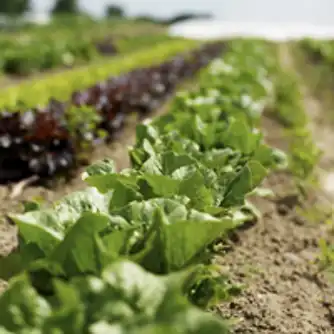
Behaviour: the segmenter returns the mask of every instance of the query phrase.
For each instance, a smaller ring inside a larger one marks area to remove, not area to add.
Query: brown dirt
[[[334,284],[329,283],[324,275],[317,273],[318,267],[315,262],[318,252],[318,243],[319,239],[327,236],[324,226],[311,224],[298,214],[296,208],[297,203],[291,183],[291,179],[289,175],[281,173],[273,175],[266,181],[266,186],[270,187],[278,195],[276,200],[257,199],[255,203],[264,216],[258,223],[249,230],[238,233],[231,252],[218,260],[232,275],[232,281],[247,284],[242,294],[227,305],[220,306],[218,310],[223,316],[238,318],[238,322],[233,333],[279,333],[300,334],[333,333],[334,323]]]
[[[277,173],[270,176],[263,185],[271,188],[276,195],[275,199],[256,198],[254,202],[263,215],[259,222],[247,230],[236,233],[231,249],[224,257],[218,257],[217,261],[231,274],[231,280],[247,285],[241,295],[230,302],[219,306],[216,310],[222,315],[233,319],[237,322],[232,333],[295,334],[334,334],[334,285],[324,273],[319,272],[317,257],[319,253],[318,243],[321,238],[334,243],[334,236],[328,233],[328,227],[319,220],[316,225],[307,220],[301,209],[308,209],[324,203],[324,197],[327,204],[333,195],[327,188],[314,190],[307,200],[299,201],[292,178],[288,173]],[[334,166],[332,158],[331,146],[334,141],[332,130],[317,121],[321,116],[322,110],[318,101],[311,96],[306,87],[302,86],[305,108],[310,118],[310,125],[317,143],[325,153],[317,172],[322,180]],[[283,129],[272,119],[264,116],[263,125],[267,142],[285,150],[288,144],[282,135]],[[287,48],[282,48],[282,65],[292,70],[294,66]]]

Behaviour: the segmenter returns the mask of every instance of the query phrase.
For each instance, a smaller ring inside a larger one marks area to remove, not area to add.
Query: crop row
[[[136,50],[171,38],[161,33],[158,34],[154,32],[150,34],[141,35],[133,31],[132,35],[117,36],[116,32],[121,24],[107,24],[103,22],[93,23],[86,22],[86,25],[78,24],[70,27],[53,24],[48,28],[24,32],[20,34],[0,34],[0,72],[7,74],[27,75],[34,72],[38,72],[63,66],[70,67],[93,60],[97,60],[105,56],[113,55],[119,52],[123,52]],[[138,31],[141,32],[141,25],[138,23]]]
[[[90,188],[69,195],[50,207],[40,207],[38,203],[26,203],[24,214],[11,214],[9,218],[18,225],[20,240],[19,249],[0,262],[1,276],[6,279],[14,276],[7,290],[0,299],[0,325],[5,333],[161,333],[171,332],[204,334],[229,333],[225,322],[199,309],[235,292],[235,287],[230,285],[211,263],[214,252],[215,241],[225,237],[228,232],[253,217],[253,212],[246,200],[247,195],[254,191],[271,169],[284,166],[285,158],[282,153],[266,145],[257,126],[264,108],[272,103],[275,88],[271,81],[272,55],[266,44],[258,41],[232,41],[221,59],[213,61],[200,75],[195,90],[177,95],[173,103],[170,112],[148,123],[138,125],[135,145],[129,151],[132,167],[116,174],[114,163],[107,159],[89,166],[83,176]]]
[[[70,100],[65,102],[52,99],[46,107],[32,110],[12,112],[4,112],[0,114],[0,181],[6,182],[34,175],[42,177],[49,177],[60,172],[67,172],[78,164],[77,157],[98,141],[112,139],[114,135],[121,130],[128,115],[135,111],[142,116],[157,108],[175,89],[180,81],[190,77],[220,53],[223,47],[223,43],[213,43],[177,56],[161,64],[133,70],[125,74],[98,83],[84,90],[73,92]]]
[[[334,101],[332,92],[334,85],[334,77],[333,73],[334,63],[334,40],[317,40],[307,39],[300,42],[300,44],[294,50],[296,61],[300,71],[309,83],[309,88],[312,92],[321,102],[324,108],[328,110],[332,110],[333,103]],[[331,117],[332,113],[327,113],[327,115]]]
[[[139,49],[143,49],[152,45],[172,39],[165,35],[143,36],[136,36],[119,39],[115,39],[107,35],[100,39],[96,38],[95,39],[84,37],[80,35],[64,39],[55,39],[53,35],[38,41],[22,39],[14,42],[12,40],[0,41],[0,48],[2,51],[0,57],[0,71],[5,74],[26,75],[51,69],[65,67],[72,67],[76,65],[81,65],[92,61],[103,60],[103,57],[109,56],[113,56],[119,53],[131,52]]]
[[[83,67],[72,69],[72,70],[56,74],[52,74],[43,78],[38,78],[23,82],[14,86],[5,88],[0,91],[0,110],[16,110],[24,108],[33,108],[37,106],[46,105],[52,97],[62,101],[69,99],[74,91],[84,89],[94,84],[98,81],[102,81],[106,80],[112,76],[116,76],[139,67],[152,65],[156,65],[179,53],[190,49],[198,45],[198,42],[181,39],[174,39],[172,40],[163,42],[151,47],[150,50],[140,50],[124,55],[120,55],[104,61],[93,63]]]
[[[334,64],[334,41],[328,40],[327,41],[308,39],[306,39],[302,41],[301,40],[300,44],[302,48],[306,51],[309,57],[313,62],[317,63],[322,62],[326,62],[328,65],[333,66]]]
[[[308,82],[308,85],[312,92],[321,103],[322,109],[328,111],[322,115],[326,121],[332,122],[333,113],[332,113],[334,102],[333,96],[334,80],[333,70],[334,66],[334,40],[321,41],[308,39],[301,42],[300,48],[303,52],[300,54],[297,53],[299,63],[301,63],[301,71],[304,76],[304,80]],[[327,271],[332,277],[334,274],[334,244],[329,242],[322,238],[319,243],[321,254],[319,259],[320,271]],[[298,135],[309,147],[305,146],[301,146],[304,150],[300,149],[302,160],[299,157],[299,161],[303,161],[303,170],[312,171],[317,164],[321,152],[314,150],[310,145],[310,140],[307,141],[298,134]],[[333,222],[328,221],[330,225],[334,231],[334,228]],[[307,148],[308,154],[305,154],[305,148]]]
[[[26,38],[16,39],[0,40],[0,48],[2,51],[0,57],[0,71],[5,74],[22,75],[26,75],[47,70],[54,68],[63,66],[70,67],[74,65],[90,61],[104,55],[113,55],[117,52],[114,43],[110,40],[96,40],[95,42],[90,39],[83,37],[75,37],[57,40],[52,36],[37,41],[33,39],[30,40]]]

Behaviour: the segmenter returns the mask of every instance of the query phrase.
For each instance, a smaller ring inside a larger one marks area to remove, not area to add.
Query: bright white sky
[[[201,11],[214,13],[216,17],[226,20],[239,21],[251,21],[300,22],[330,24],[334,24],[334,0],[170,0],[166,1],[152,0],[81,0],[80,3],[83,8],[97,15],[102,15],[104,8],[107,4],[118,4],[124,7],[128,14],[152,14],[164,17],[183,11]],[[42,11],[47,10],[52,4],[53,0],[32,0],[36,11]]]

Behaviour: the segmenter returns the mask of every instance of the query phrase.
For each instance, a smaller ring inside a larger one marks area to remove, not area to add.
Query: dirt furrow
[[[231,302],[220,306],[217,312],[235,319],[237,323],[233,333],[290,334],[334,334],[334,286],[323,273],[319,273],[319,267],[317,263],[317,257],[319,253],[318,243],[321,238],[328,238],[326,226],[320,223],[316,224],[307,221],[299,208],[307,209],[316,205],[325,192],[317,190],[308,200],[300,203],[291,176],[287,173],[276,173],[269,177],[264,186],[271,188],[276,195],[275,199],[254,199],[255,203],[263,214],[262,218],[257,224],[245,231],[237,233],[231,249],[225,256],[216,258],[219,263],[232,273],[232,280],[246,285],[242,294]],[[332,160],[334,152],[327,154],[331,149],[330,143],[334,142],[332,132],[318,126],[317,119],[321,118],[321,110],[320,105],[308,92],[306,87],[302,86],[305,109],[310,118],[310,124],[313,133],[324,153],[324,157],[321,161],[318,173],[323,180],[333,166]],[[280,148],[287,147],[281,126],[273,120],[265,117],[263,121],[264,131],[270,144]],[[282,66],[290,70],[294,70],[294,65],[287,46],[283,46],[281,52]],[[330,199],[330,193],[325,193],[327,200]]]

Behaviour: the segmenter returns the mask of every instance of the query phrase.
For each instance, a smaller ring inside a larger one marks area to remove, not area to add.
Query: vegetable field
[[[320,101],[304,82],[295,49],[304,45],[279,45],[265,41],[241,39],[200,43],[195,41],[142,33],[138,38],[152,46],[137,48],[130,38],[126,54],[93,61],[86,66],[41,78],[33,78],[0,91],[0,173],[3,222],[0,229],[0,277],[3,283],[3,291],[0,297],[0,333],[93,333],[144,333],[332,333],[334,326],[334,285],[329,279],[334,266],[334,238],[331,205],[334,193],[323,186],[324,171],[329,175],[333,162],[320,155],[332,137],[319,136],[320,132],[330,131],[331,122],[322,126],[318,122],[326,112]],[[55,56],[57,39],[47,42],[42,32],[31,32]],[[21,47],[12,44],[6,46],[25,60]],[[60,30],[60,40],[75,38],[69,33]],[[89,48],[96,47],[92,39],[86,38]],[[309,101],[311,95],[315,106],[312,110]],[[107,27],[93,26],[103,31]],[[50,59],[44,53],[40,59]]]
[[[33,73],[44,72],[48,70],[87,64],[94,61],[102,60],[106,57],[122,53],[127,53],[134,50],[148,47],[164,40],[171,39],[165,35],[162,28],[145,24],[131,25],[127,25],[121,22],[112,24],[107,22],[101,23],[85,22],[84,27],[82,22],[66,22],[66,24],[55,23],[49,27],[45,28],[26,29],[22,32],[4,33],[0,34],[0,47],[2,51],[0,57],[0,73],[7,75],[25,76]]]

